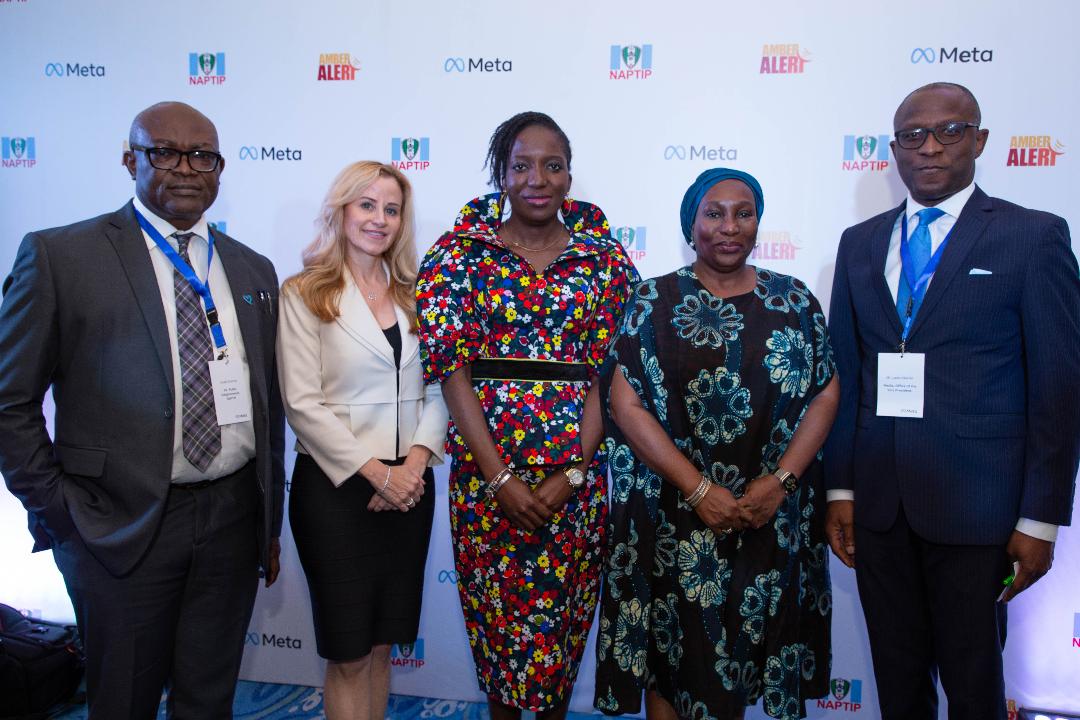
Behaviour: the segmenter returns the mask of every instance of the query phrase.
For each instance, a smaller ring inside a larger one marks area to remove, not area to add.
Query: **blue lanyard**
[[[172,263],[175,268],[198,294],[202,300],[206,317],[213,339],[216,348],[220,351],[218,360],[224,357],[227,352],[226,342],[219,320],[217,311],[208,284],[202,282],[191,267],[140,212],[135,212],[139,224]],[[207,282],[209,281],[209,270],[213,255],[214,243],[213,232],[208,232],[208,259]]]
[[[902,271],[911,291],[906,310],[900,346],[901,353],[905,352],[907,340],[915,317],[915,308],[920,305],[929,283],[941,259],[955,226],[951,229],[927,263],[920,276],[914,278],[913,262],[910,256],[911,252],[908,245],[907,222],[906,208],[901,217],[900,253],[902,264]]]

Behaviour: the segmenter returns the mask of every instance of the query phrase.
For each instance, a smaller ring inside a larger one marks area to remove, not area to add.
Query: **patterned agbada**
[[[758,268],[755,290],[725,299],[710,294],[689,267],[637,286],[601,379],[613,483],[609,545],[597,651],[596,707],[609,714],[638,712],[643,688],[656,690],[684,718],[727,717],[762,698],[766,714],[787,720],[805,716],[805,699],[827,695],[829,681],[831,600],[826,542],[822,526],[824,501],[818,460],[803,474],[800,490],[783,501],[774,519],[761,528],[721,537],[705,525],[675,489],[634,456],[624,435],[609,418],[610,384],[618,368],[679,449],[716,484],[741,497],[751,479],[775,470],[809,403],[836,373],[820,304],[800,280]]]
[[[443,381],[461,367],[483,358],[547,360],[587,365],[590,382],[474,380],[473,384],[502,459],[534,488],[549,472],[581,459],[580,424],[585,396],[603,361],[638,273],[619,244],[611,237],[605,215],[592,204],[568,200],[561,207],[562,219],[572,237],[565,251],[539,274],[501,242],[499,196],[495,194],[475,199],[463,208],[452,230],[438,240],[423,259],[417,289],[420,336],[427,382]],[[562,702],[575,679],[597,600],[606,513],[606,456],[601,448],[588,469],[586,483],[546,525],[531,533],[517,529],[483,493],[486,482],[452,421],[446,445],[451,456],[449,495],[458,587],[481,689],[502,704],[533,710],[545,710]]]

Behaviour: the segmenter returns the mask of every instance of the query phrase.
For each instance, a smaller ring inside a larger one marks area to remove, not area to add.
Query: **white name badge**
[[[878,353],[877,401],[877,416],[923,418],[924,397],[925,353]]]
[[[208,363],[212,384],[218,425],[226,425],[251,420],[251,401],[249,387],[242,380],[241,361],[232,362],[228,358],[220,360],[213,360]]]

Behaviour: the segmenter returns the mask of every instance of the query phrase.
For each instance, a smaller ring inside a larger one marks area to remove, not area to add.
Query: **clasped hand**
[[[383,482],[372,482],[376,492],[368,503],[368,510],[375,512],[389,511],[394,510],[406,512],[416,507],[425,491],[425,484],[423,475],[425,470],[424,466],[411,463],[407,460],[403,465],[389,467],[389,482],[383,490]]]
[[[499,506],[510,522],[520,529],[532,532],[547,523],[554,514],[563,508],[573,491],[564,472],[560,470],[550,474],[534,489],[530,489],[528,485],[515,475],[508,480],[496,494],[496,500]]]
[[[776,476],[772,474],[766,474],[752,480],[747,486],[746,492],[738,499],[726,488],[713,486],[694,510],[697,514],[710,528],[721,534],[748,529],[757,529],[762,527],[772,519],[785,498],[785,493]]]

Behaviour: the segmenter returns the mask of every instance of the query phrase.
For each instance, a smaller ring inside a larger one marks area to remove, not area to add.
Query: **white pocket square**
[[[993,275],[992,271],[984,269],[972,267],[969,272],[969,275]]]

